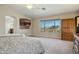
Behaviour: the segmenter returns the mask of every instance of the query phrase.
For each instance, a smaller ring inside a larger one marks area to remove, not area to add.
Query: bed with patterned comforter
[[[6,36],[8,37],[0,37],[0,54],[40,54],[44,53],[44,49],[39,40],[27,39],[23,37],[10,37]]]
[[[15,35],[5,36],[7,35],[3,36],[5,35],[1,36],[0,37],[0,54],[72,54],[73,53],[72,48],[73,50],[73,42],[65,41],[57,39],[44,38],[40,37],[26,37],[28,36],[25,37],[17,35],[19,36]]]

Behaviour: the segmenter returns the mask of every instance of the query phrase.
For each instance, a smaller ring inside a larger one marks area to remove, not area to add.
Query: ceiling
[[[33,8],[31,9],[26,8],[26,5],[28,4],[10,4],[12,5],[8,4],[10,5],[3,5],[10,8],[11,8],[16,11],[26,16],[33,18],[38,17],[49,16],[53,15],[57,15],[65,13],[70,13],[79,11],[79,4],[32,4]]]

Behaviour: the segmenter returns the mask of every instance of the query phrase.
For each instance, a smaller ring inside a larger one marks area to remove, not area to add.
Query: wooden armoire
[[[64,40],[69,41],[73,41],[74,36],[73,35],[74,31],[75,33],[75,19],[74,18],[70,18],[68,19],[62,19],[61,26],[61,39]]]

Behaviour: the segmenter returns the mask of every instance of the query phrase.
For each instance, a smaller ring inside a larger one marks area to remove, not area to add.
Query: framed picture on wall
[[[21,18],[19,22],[20,22],[20,29],[29,29],[31,25],[31,21],[29,19]]]
[[[75,18],[76,22],[75,20],[76,24],[75,22],[76,26],[76,33],[79,33],[79,16],[76,16]]]

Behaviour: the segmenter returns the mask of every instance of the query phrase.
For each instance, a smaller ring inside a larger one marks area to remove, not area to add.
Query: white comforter
[[[43,38],[39,37],[41,38],[31,37],[27,37],[27,39],[36,39],[40,41],[43,46],[45,50],[45,54],[72,54],[73,53],[72,48],[73,50],[73,42],[65,41],[59,39],[55,39]]]
[[[44,53],[44,50],[40,42],[41,41],[36,40],[28,39],[21,37],[0,37],[0,54],[37,54]]]

